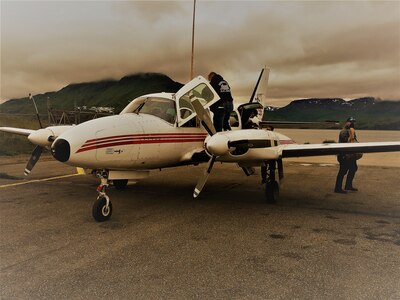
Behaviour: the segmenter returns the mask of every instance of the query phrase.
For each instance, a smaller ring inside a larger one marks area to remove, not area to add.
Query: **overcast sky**
[[[230,83],[235,99],[248,99],[262,66],[267,64],[271,69],[268,94],[271,105],[283,105],[294,99],[316,97],[338,97],[348,99],[364,96],[372,96],[400,100],[400,1],[209,1],[197,0],[196,13],[195,58],[195,75],[207,75],[211,70],[219,73]],[[1,100],[58,90],[71,83],[120,78],[126,75],[141,72],[161,72],[182,83],[189,81],[190,65],[191,33],[193,1],[1,1]]]

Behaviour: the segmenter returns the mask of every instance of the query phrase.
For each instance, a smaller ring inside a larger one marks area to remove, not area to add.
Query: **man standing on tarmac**
[[[357,191],[359,190],[353,187],[353,179],[358,168],[356,161],[356,154],[340,154],[337,158],[340,164],[340,168],[337,176],[335,188],[334,193],[347,193],[347,191]],[[358,142],[354,128],[355,118],[349,117],[346,122],[344,127],[341,131],[339,135],[339,143],[353,143]],[[344,177],[347,173],[346,183],[345,186],[345,190],[342,189],[342,184]]]
[[[211,85],[218,94],[220,98],[217,102],[210,107],[210,110],[214,113],[213,120],[214,126],[217,132],[224,130],[226,131],[231,129],[229,122],[230,115],[233,110],[233,99],[231,94],[231,90],[229,84],[224,80],[222,76],[214,72],[210,72],[208,76],[208,81],[209,79]]]

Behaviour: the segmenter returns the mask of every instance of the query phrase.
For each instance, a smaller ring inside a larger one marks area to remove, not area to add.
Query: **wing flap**
[[[395,152],[400,151],[400,142],[371,142],[367,143],[350,143],[328,144],[308,144],[300,145],[294,144],[288,145],[284,145],[282,149],[282,158],[294,157],[315,156],[333,155],[355,153],[364,153],[387,152]]]
[[[36,131],[37,130],[25,129],[21,128],[7,127],[0,127],[0,131],[16,134],[21,135],[28,136],[32,133]]]

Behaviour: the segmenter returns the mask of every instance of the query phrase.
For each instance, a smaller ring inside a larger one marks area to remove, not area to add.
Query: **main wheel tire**
[[[119,180],[113,180],[113,184],[115,187],[115,188],[119,190],[124,189],[126,188],[128,181],[128,179],[123,179]]]
[[[277,181],[272,181],[274,182],[266,183],[265,188],[265,194],[267,203],[275,203],[278,201],[279,197],[279,185]]]
[[[92,214],[95,220],[99,222],[103,222],[111,218],[112,212],[112,204],[110,200],[108,208],[106,206],[106,199],[103,197],[99,197],[94,203],[92,209]]]

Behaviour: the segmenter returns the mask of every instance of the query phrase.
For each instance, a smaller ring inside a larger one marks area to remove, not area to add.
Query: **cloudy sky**
[[[262,66],[267,64],[271,69],[268,96],[272,105],[283,105],[294,99],[314,97],[339,97],[347,99],[363,96],[373,96],[385,99],[400,100],[400,1],[214,1],[196,0],[195,74],[206,76],[212,70],[224,76],[230,83],[235,99],[248,99]],[[105,79],[118,79],[126,75],[141,72],[161,72],[182,83],[188,82],[190,72],[191,32],[193,1],[1,1],[1,101],[16,97],[24,97],[30,92],[34,94],[58,90],[70,83],[83,82]]]

